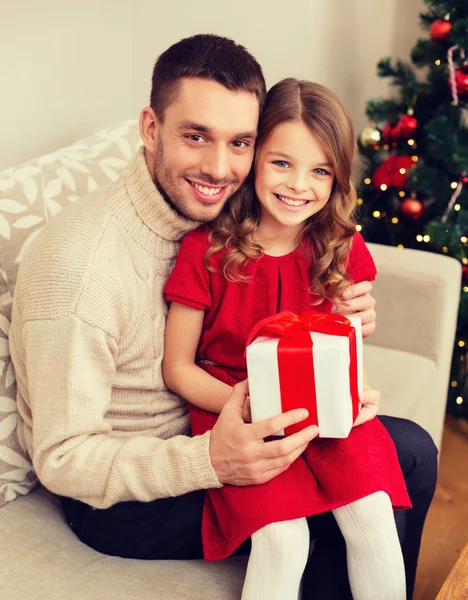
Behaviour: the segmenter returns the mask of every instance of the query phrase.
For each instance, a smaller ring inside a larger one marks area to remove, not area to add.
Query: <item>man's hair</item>
[[[160,121],[163,122],[165,109],[176,99],[180,81],[184,78],[201,78],[217,82],[232,91],[244,91],[252,93],[256,96],[262,109],[266,93],[266,86],[261,67],[252,55],[242,46],[227,38],[209,34],[199,34],[182,40],[168,48],[158,59],[153,69],[150,104]]]

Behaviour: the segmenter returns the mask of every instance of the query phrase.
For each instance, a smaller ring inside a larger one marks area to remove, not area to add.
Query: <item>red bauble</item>
[[[440,41],[441,40],[445,40],[453,25],[448,21],[444,19],[438,19],[432,23],[430,30],[431,39]]]
[[[387,123],[382,131],[382,137],[385,143],[391,143],[397,141],[402,138],[406,139],[413,136],[418,125],[417,119],[412,116],[406,114],[401,116],[396,123]]]
[[[424,207],[423,203],[419,200],[415,198],[407,198],[402,202],[401,207],[401,211],[404,215],[409,217],[414,220],[418,220],[424,211]]]
[[[468,94],[468,65],[464,65],[460,69],[455,70],[455,80],[456,84],[457,92],[460,96]]]
[[[388,187],[395,187],[404,188],[407,184],[407,173],[415,164],[409,156],[401,156],[393,155],[386,160],[375,170],[372,180],[373,184],[376,188],[380,189],[382,185],[386,185]],[[405,171],[402,173],[399,171],[401,170]]]
[[[468,279],[468,266],[463,266],[462,269],[462,276],[464,281],[467,281]]]
[[[401,137],[405,138],[409,138],[413,136],[418,125],[417,119],[405,113],[400,119],[396,127]]]

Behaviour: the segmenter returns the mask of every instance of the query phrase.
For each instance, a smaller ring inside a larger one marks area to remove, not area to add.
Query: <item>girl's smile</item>
[[[329,158],[309,128],[301,121],[286,121],[277,126],[261,146],[255,164],[255,184],[256,194],[261,207],[261,215],[259,233],[266,234],[271,239],[277,237],[294,239],[302,230],[309,218],[323,208],[330,198],[334,181],[334,170]]]

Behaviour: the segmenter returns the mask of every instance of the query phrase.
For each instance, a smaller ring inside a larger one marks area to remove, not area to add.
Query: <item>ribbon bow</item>
[[[324,313],[316,311],[310,311],[304,312],[299,315],[289,311],[284,311],[266,318],[258,322],[250,331],[247,341],[247,346],[251,344],[257,337],[264,336],[270,337],[274,336],[290,338],[300,332],[315,332],[348,337],[354,330],[350,323],[349,319],[341,315]]]

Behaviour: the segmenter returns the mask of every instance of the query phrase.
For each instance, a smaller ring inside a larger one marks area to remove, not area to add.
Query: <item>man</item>
[[[201,222],[211,221],[245,180],[252,165],[257,125],[265,94],[265,84],[260,66],[246,50],[223,37],[200,35],[180,41],[161,55],[154,68],[150,106],[141,112],[140,129],[144,145],[124,177],[100,197],[77,202],[50,223],[21,265],[16,288],[10,342],[18,383],[18,407],[24,423],[26,443],[40,481],[60,498],[69,524],[82,541],[103,553],[136,558],[197,558],[202,556],[200,533],[204,490],[228,483],[234,485],[261,484],[282,471],[303,451],[310,439],[305,431],[275,443],[275,453],[264,437],[302,419],[297,410],[259,424],[244,424],[241,415],[247,387],[237,386],[212,432],[191,438],[185,402],[166,389],[161,374],[166,307],[162,290],[174,261],[181,238]],[[435,484],[436,452],[428,435],[412,422],[382,418],[395,442],[415,509],[398,519],[407,569],[410,598],[422,529]],[[304,597],[324,598],[349,598],[343,541],[329,516],[309,520],[312,538],[319,537],[307,572]],[[342,313],[360,315],[366,336],[375,328],[374,302],[369,294],[371,287],[366,281],[353,287],[336,309]],[[328,577],[332,563],[336,575]]]

